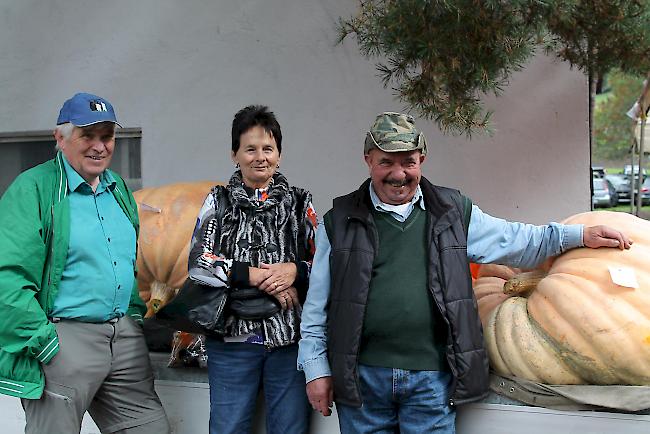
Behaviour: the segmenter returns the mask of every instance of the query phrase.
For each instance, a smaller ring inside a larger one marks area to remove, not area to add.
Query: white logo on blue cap
[[[91,101],[90,102],[90,109],[93,111],[107,112],[108,111],[106,106],[104,102],[97,100],[93,100]]]

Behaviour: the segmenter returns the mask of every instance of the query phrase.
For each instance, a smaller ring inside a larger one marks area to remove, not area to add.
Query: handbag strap
[[[223,186],[217,186],[216,192],[215,211],[215,220],[216,224],[215,231],[215,242],[213,247],[213,253],[218,254],[214,250],[218,250],[221,251],[221,230],[223,218],[225,214],[226,208],[228,205],[228,193],[227,189]]]

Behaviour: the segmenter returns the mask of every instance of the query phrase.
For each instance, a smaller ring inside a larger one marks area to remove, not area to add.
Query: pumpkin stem
[[[503,288],[503,293],[509,295],[516,294],[520,294],[525,292],[534,290],[539,282],[548,274],[544,271],[540,270],[532,270],[534,271],[523,272],[516,275],[505,282]]]
[[[175,293],[174,289],[159,281],[154,281],[151,285],[151,297],[148,303],[148,311],[146,317],[153,316],[161,308],[166,304],[174,297]]]

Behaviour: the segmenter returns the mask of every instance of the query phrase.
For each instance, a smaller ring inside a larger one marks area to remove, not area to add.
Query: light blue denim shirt
[[[70,207],[70,236],[67,257],[58,292],[53,304],[51,316],[90,322],[102,322],[125,315],[129,305],[131,293],[134,283],[134,270],[136,254],[136,235],[133,226],[112,194],[116,182],[107,171],[100,176],[100,181],[94,192],[90,186],[75,170],[64,157],[64,165],[68,182]]]
[[[525,268],[532,268],[542,263],[546,258],[557,255],[569,249],[582,246],[583,225],[563,225],[556,223],[539,226],[508,221],[488,215],[477,206],[473,205],[468,231],[467,252],[469,260],[476,263],[496,263]],[[323,377],[330,376],[331,372],[327,357],[327,307],[330,291],[330,267],[329,258],[331,247],[324,224],[319,224],[316,233],[316,252],[313,262],[307,298],[303,307],[298,358],[298,370],[304,370],[307,382]],[[388,213],[399,221],[405,221],[416,205],[425,208],[420,187],[407,207],[397,207],[381,202],[370,184],[371,201],[376,210]]]

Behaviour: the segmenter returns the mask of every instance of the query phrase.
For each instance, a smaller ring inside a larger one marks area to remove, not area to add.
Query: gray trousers
[[[165,434],[170,432],[166,416],[154,388],[152,371],[142,328],[126,316],[117,321],[97,324],[66,320],[55,323],[60,347],[58,354],[46,365],[41,365],[45,376],[45,392],[39,400],[21,399],[26,416],[25,434],[61,434],[80,433],[82,417],[87,410],[102,433],[147,434]]]

